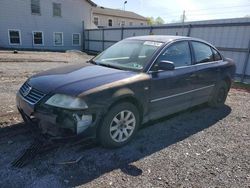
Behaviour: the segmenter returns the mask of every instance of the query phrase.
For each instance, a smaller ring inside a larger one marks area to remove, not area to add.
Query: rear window
[[[214,61],[214,58],[213,53],[210,46],[200,42],[192,42],[192,44],[194,51],[195,59],[197,64],[202,63],[210,62]]]

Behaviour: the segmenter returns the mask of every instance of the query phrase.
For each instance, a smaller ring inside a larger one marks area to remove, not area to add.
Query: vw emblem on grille
[[[25,97],[29,94],[32,89],[32,87],[27,87],[29,88],[25,89],[24,93],[23,91],[23,96]]]

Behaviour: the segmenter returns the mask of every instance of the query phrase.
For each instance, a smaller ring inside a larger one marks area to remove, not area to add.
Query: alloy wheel
[[[132,111],[126,110],[124,110],[120,112],[112,119],[110,126],[110,135],[113,140],[118,143],[126,141],[132,134],[135,128],[136,124],[136,120],[135,116]]]

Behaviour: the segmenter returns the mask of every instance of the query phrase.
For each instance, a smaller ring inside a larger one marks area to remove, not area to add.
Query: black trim
[[[215,61],[219,61],[224,59],[221,57],[223,57],[218,50],[210,46],[211,49],[213,54],[213,60]],[[220,58],[221,59],[217,60],[215,59],[215,55],[214,51],[215,51],[219,54]]]
[[[152,26],[143,26],[137,27],[139,26],[127,27],[123,27],[124,30],[144,29],[150,29],[148,30],[155,29],[173,28],[186,28],[193,27],[191,28],[208,27],[220,27],[224,26],[228,27],[237,26],[250,26],[250,22],[234,22],[232,23],[217,23],[203,24],[195,23],[193,24],[187,23],[183,26],[184,25],[170,25]],[[104,28],[104,30],[119,30],[122,28],[120,27],[114,27],[110,28]],[[98,29],[87,29],[87,31],[101,30],[97,28]]]

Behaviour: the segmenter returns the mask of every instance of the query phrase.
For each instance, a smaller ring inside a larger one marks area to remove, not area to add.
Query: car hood
[[[49,70],[42,72],[33,76],[29,79],[28,84],[32,87],[46,94],[51,93],[62,93],[71,95],[76,96],[80,94],[85,91],[92,89],[99,86],[111,83],[117,81],[132,77],[138,75],[136,72],[120,70],[96,65],[88,64],[78,64],[76,65],[67,66]]]

